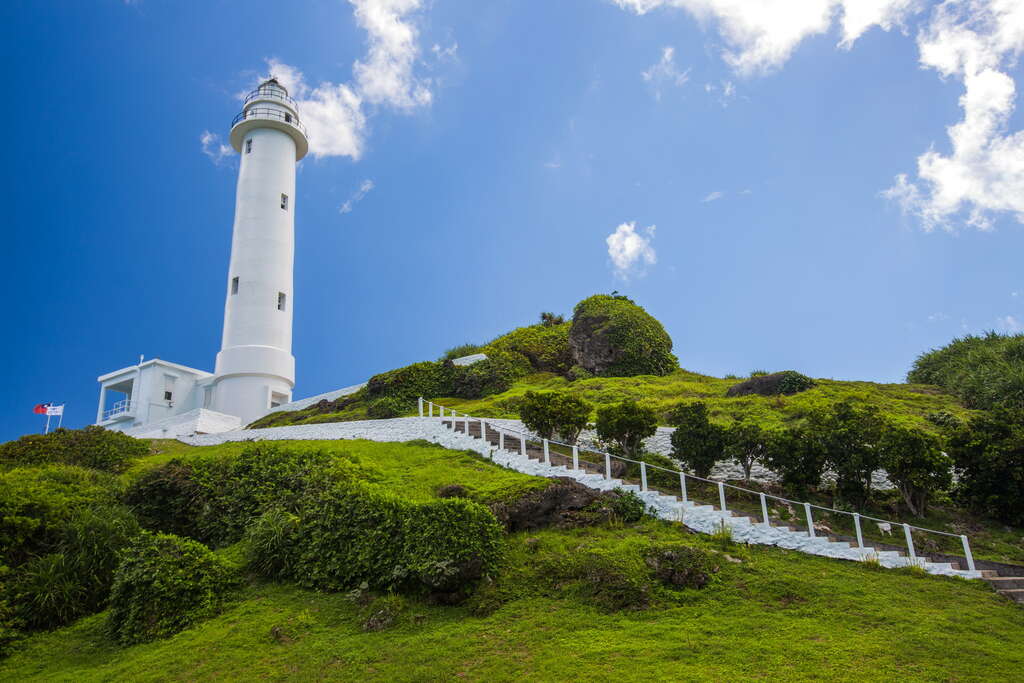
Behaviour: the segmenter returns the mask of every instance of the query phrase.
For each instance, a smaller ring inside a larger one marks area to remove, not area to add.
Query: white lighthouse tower
[[[241,112],[234,118],[229,142],[240,155],[230,263],[228,271],[222,345],[216,359],[212,409],[241,418],[243,424],[262,416],[271,408],[290,401],[294,382],[295,362],[292,353],[294,231],[296,164],[308,151],[307,136],[294,101],[276,78],[269,78],[247,96]]]

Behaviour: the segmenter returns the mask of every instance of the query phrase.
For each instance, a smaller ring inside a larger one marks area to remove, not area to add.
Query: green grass
[[[362,625],[369,609],[340,594],[324,594],[273,583],[252,582],[222,615],[166,640],[123,649],[103,636],[103,614],[87,618],[70,627],[31,638],[24,649],[0,664],[0,679],[23,681],[294,680],[424,681],[429,680],[733,680],[737,679],[836,680],[1014,680],[1024,668],[1024,611],[1001,598],[979,582],[923,576],[766,548],[734,546],[718,551],[712,541],[684,533],[678,526],[649,520],[635,525],[517,534],[508,538],[505,565],[489,591],[503,596],[501,607],[486,616],[476,616],[469,608],[438,606],[409,597],[394,626],[381,632],[364,632]],[[721,568],[707,589],[667,591],[647,610],[604,611],[571,587],[552,582],[544,568],[580,552],[631,553],[644,543],[689,543],[713,552]]]
[[[680,401],[699,400],[706,402],[714,420],[725,424],[742,417],[768,428],[778,427],[798,421],[810,410],[843,400],[850,400],[879,407],[884,416],[896,423],[934,430],[934,425],[925,419],[929,413],[946,411],[963,418],[972,414],[954,397],[933,385],[886,384],[818,379],[816,388],[791,396],[767,397],[758,396],[726,397],[727,388],[741,380],[720,379],[680,370],[664,377],[646,376],[615,378],[599,378],[571,381],[550,373],[539,373],[528,376],[517,382],[506,392],[475,400],[446,397],[425,397],[476,416],[502,418],[517,418],[516,401],[527,391],[566,391],[587,401],[596,407],[632,398],[655,410],[663,421],[668,411]],[[320,414],[304,411],[277,414],[276,424],[303,424],[366,419],[365,403],[357,402],[340,412]]]

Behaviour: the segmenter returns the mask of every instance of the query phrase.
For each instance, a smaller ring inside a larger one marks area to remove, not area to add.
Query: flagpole
[[[59,416],[58,429],[60,429],[62,425],[62,421],[64,404],[62,404],[61,407],[61,412]]]
[[[48,413],[47,415],[47,419],[44,434],[48,434],[48,432],[50,421],[50,417],[51,417]]]

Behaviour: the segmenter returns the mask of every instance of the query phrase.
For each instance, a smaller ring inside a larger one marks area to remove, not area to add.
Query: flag
[[[52,405],[48,405],[46,409],[46,415],[51,416],[62,416],[64,406],[63,404],[58,406]]]
[[[47,415],[50,408],[51,404],[47,403],[42,403],[36,405],[33,409],[33,413],[43,415]]]

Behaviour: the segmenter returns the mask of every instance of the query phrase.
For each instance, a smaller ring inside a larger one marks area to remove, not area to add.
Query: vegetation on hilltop
[[[955,339],[948,345],[922,354],[915,361],[908,375],[908,382],[939,385],[959,398],[968,408],[987,409],[999,407],[1024,410],[1024,334],[1004,335],[991,332],[983,336],[972,335]]]

